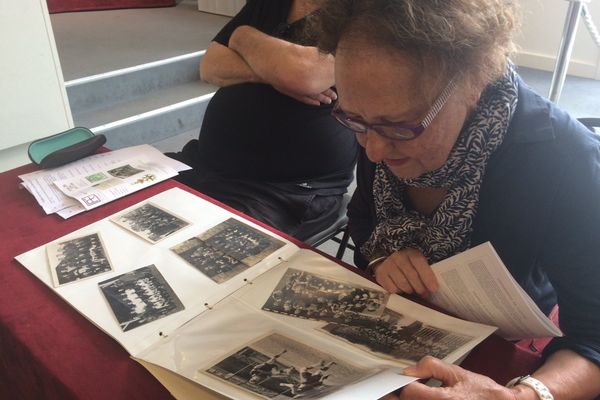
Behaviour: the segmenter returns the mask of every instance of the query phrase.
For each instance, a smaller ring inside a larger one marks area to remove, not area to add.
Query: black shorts
[[[337,219],[343,196],[342,194],[326,195],[319,195],[315,190],[298,187],[298,191],[289,191],[290,185],[225,178],[197,167],[191,170],[181,172],[174,179],[243,213],[267,224],[300,240],[305,240],[331,226]],[[181,153],[167,153],[166,155],[192,165],[181,157]]]

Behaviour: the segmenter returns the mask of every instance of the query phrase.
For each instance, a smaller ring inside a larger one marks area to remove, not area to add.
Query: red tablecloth
[[[0,399],[7,399],[146,399],[169,399],[171,394],[141,366],[129,358],[126,351],[115,341],[79,314],[14,259],[18,255],[112,214],[172,187],[179,187],[215,203],[220,204],[174,181],[166,181],[65,221],[56,215],[46,215],[26,189],[18,189],[18,175],[34,169],[30,165],[0,174],[0,195],[2,210],[0,225],[0,237],[2,241],[0,252]],[[531,372],[539,365],[539,358],[493,335],[476,348],[463,364],[466,368],[489,375],[502,384],[515,376]]]
[[[116,9],[133,8],[139,8],[162,7],[174,6],[176,4],[176,0],[47,0],[47,2],[49,13],[54,13],[78,11],[90,11]]]

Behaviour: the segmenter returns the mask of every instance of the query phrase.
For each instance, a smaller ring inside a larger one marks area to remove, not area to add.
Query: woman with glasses
[[[355,264],[373,274],[377,282],[392,293],[416,293],[425,297],[439,288],[429,265],[489,240],[520,285],[548,315],[558,303],[563,337],[553,339],[544,351],[545,364],[530,377],[518,379],[510,389],[488,378],[428,357],[405,372],[423,378],[433,377],[443,381],[444,388],[431,388],[415,382],[388,398],[415,399],[591,399],[600,394],[600,140],[577,121],[534,92],[520,78],[507,57],[513,48],[512,37],[518,21],[515,1],[507,0],[324,0],[318,25],[321,48],[334,53],[338,101],[332,113],[339,123],[353,131],[362,148],[357,167],[357,189],[349,206],[349,228],[356,247]]]

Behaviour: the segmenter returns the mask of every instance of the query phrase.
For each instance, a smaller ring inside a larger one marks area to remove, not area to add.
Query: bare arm
[[[239,54],[246,63],[262,82],[268,83],[284,92],[313,96],[326,91],[334,84],[334,56],[323,54],[315,47],[297,45],[268,35],[250,26],[240,26],[232,34],[229,41],[229,48]]]
[[[200,62],[200,78],[204,81],[222,87],[247,82],[262,82],[259,78],[242,57],[238,53],[223,45],[217,42],[211,42]]]
[[[537,394],[529,387],[522,385],[509,389],[484,376],[467,371],[455,365],[451,365],[430,357],[425,357],[417,365],[406,368],[404,374],[426,378],[432,377],[442,381],[444,387],[434,388],[418,383],[410,384],[402,390],[399,396],[389,395],[383,399],[390,400],[395,399],[399,400],[408,399],[415,400],[426,399],[430,400],[443,399],[469,399],[524,400],[539,400]],[[600,368],[585,358],[569,350],[562,350],[551,355],[545,363],[533,376],[545,384],[553,395],[555,400],[586,400],[593,399],[600,394]]]
[[[589,360],[570,350],[561,350],[552,354],[548,359],[533,375],[536,378],[545,384],[553,395],[555,400],[570,399],[570,400],[587,399],[593,399],[600,394],[600,368]],[[522,384],[514,389],[519,388],[524,389]],[[528,397],[521,397],[525,399]]]

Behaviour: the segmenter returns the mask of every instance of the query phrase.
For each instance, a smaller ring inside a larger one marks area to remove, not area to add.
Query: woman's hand
[[[391,293],[411,293],[415,292],[423,297],[427,297],[431,293],[437,291],[439,287],[436,276],[431,269],[426,259],[419,250],[411,248],[395,252],[374,268],[376,281],[384,288]]]
[[[337,94],[333,89],[328,89],[323,92],[312,95],[300,93],[296,93],[277,86],[272,86],[281,93],[286,95],[296,100],[306,104],[311,105],[318,106],[322,104],[330,104],[336,100],[337,100]]]
[[[422,378],[433,378],[442,382],[442,387],[430,387],[418,382],[412,383],[403,388],[398,395],[391,394],[384,397],[385,400],[419,400],[423,399],[432,400],[449,400],[453,399],[468,400],[490,399],[495,400],[516,400],[516,391],[500,385],[488,377],[468,371],[458,366],[449,364],[433,357],[427,356],[414,366],[407,367],[403,372],[407,375]]]

